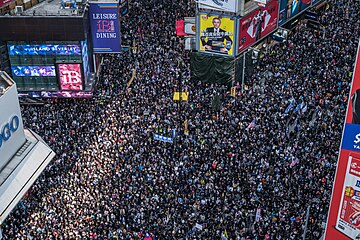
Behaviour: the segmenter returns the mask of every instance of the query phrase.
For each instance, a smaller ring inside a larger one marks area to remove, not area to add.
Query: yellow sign
[[[187,134],[189,133],[188,128],[188,120],[185,120],[184,123],[184,133]]]
[[[180,100],[180,92],[174,92],[173,100],[178,101],[176,100]],[[188,92],[182,92],[182,100],[184,101],[188,101]]]
[[[204,51],[229,55],[233,55],[235,46],[234,45],[234,21],[228,17],[210,16],[204,14],[200,14],[200,39],[198,39],[200,48],[200,51]]]
[[[236,91],[235,87],[231,87],[230,96],[235,97],[236,93]]]

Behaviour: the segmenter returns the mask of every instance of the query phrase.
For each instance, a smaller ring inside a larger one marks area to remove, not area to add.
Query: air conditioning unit
[[[23,13],[23,6],[15,6],[15,14],[19,14]]]

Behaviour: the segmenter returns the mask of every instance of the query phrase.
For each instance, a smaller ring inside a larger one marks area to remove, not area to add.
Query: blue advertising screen
[[[90,3],[90,9],[89,7],[93,46],[94,53],[119,53],[121,48],[120,43],[119,15],[118,10],[118,3]]]
[[[84,78],[86,84],[88,81],[88,77],[90,73],[89,57],[88,50],[87,40],[81,42],[82,50],[82,58],[84,73]]]
[[[81,54],[81,50],[79,45],[55,45],[43,44],[41,45],[8,45],[8,49],[9,55],[79,55]]]
[[[279,26],[280,26],[304,10],[308,8],[311,4],[311,0],[281,0],[280,2],[279,15]]]
[[[13,76],[23,77],[32,76],[38,76],[47,77],[56,76],[55,66],[13,66],[12,68],[11,66]]]

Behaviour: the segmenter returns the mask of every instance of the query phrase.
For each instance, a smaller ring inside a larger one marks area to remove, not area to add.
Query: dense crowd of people
[[[122,21],[122,44],[139,47],[136,53],[126,52],[106,56],[102,67],[98,88],[93,98],[86,100],[59,100],[47,103],[43,106],[23,106],[23,117],[25,125],[41,135],[58,154],[2,226],[5,239],[225,239],[300,239],[303,234],[307,208],[310,214],[306,239],[320,239],[328,211],[347,101],[359,36],[359,3],[353,0],[329,1],[326,10],[319,11],[321,30],[308,29],[305,24],[299,24],[291,33],[287,42],[272,45],[258,62],[244,92],[238,90],[235,97],[231,97],[228,88],[220,85],[190,81],[189,52],[184,51],[183,43],[175,34],[175,20],[194,15],[194,7],[190,1],[136,0],[131,3],[130,13]],[[172,100],[174,89],[179,89],[180,71],[182,76],[182,87],[189,91],[189,101],[180,103]],[[155,140],[153,134],[171,137],[173,128],[178,131],[173,143]],[[212,102],[216,95],[221,99],[220,111],[214,109]],[[128,87],[134,68],[137,76]],[[185,66],[180,68],[179,59],[184,60]],[[186,120],[188,133],[184,133]]]

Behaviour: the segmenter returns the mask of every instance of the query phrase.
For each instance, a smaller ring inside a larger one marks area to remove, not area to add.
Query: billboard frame
[[[274,33],[279,27],[279,6],[280,0],[272,0],[267,3],[267,4],[272,3],[270,2],[276,1],[278,2],[277,7],[278,7],[277,16],[276,25],[273,30],[272,30],[266,34],[256,41],[255,41],[251,44],[240,51],[239,50],[239,46],[240,28],[240,23],[243,18],[245,18],[254,12],[260,9],[265,8],[263,7],[259,7],[255,9],[246,15],[238,19],[237,38],[237,45],[236,52],[236,56],[238,56],[242,54],[247,51],[247,50],[265,39],[270,35]]]
[[[229,14],[225,14],[208,11],[199,11],[196,16],[195,18],[196,26],[196,49],[201,53],[214,56],[220,56],[230,58],[235,58],[236,56],[236,49],[238,48],[237,44],[238,44],[237,38],[238,32],[237,34],[238,28],[239,16],[237,16]],[[204,14],[210,17],[213,16],[217,16],[220,18],[225,17],[233,20],[234,22],[234,29],[233,34],[234,32],[233,39],[233,51],[232,55],[227,55],[219,53],[213,52],[208,52],[201,50],[200,49],[200,36],[201,32],[200,27],[200,15],[202,15]]]

